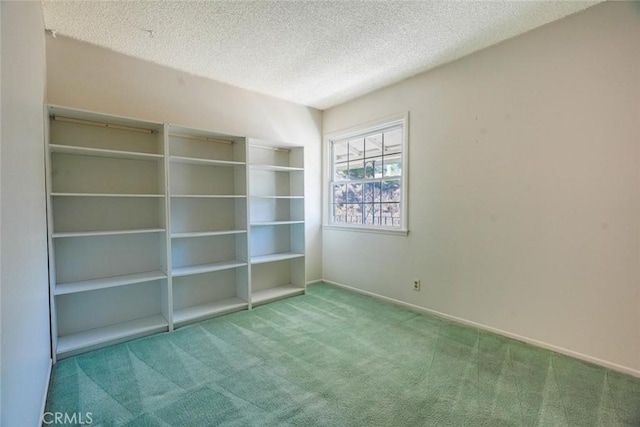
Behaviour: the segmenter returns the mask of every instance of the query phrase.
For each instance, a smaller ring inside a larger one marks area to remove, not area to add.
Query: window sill
[[[356,232],[361,232],[379,234],[383,234],[401,236],[407,236],[409,231],[405,229],[378,228],[374,227],[366,227],[350,225],[345,225],[325,224],[322,229],[329,230],[345,231]]]

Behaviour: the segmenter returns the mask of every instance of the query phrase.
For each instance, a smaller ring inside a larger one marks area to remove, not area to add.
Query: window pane
[[[383,203],[381,206],[381,225],[388,226],[400,226],[400,203]]]
[[[365,183],[364,188],[364,199],[365,203],[370,202],[381,202],[381,182],[379,181],[373,182]]]
[[[353,224],[358,224],[362,223],[362,215],[361,204],[348,204],[347,207],[346,218],[346,222]]]
[[[333,187],[333,202],[337,204],[347,203],[347,199],[346,184],[334,184]]]
[[[382,155],[382,151],[383,143],[382,134],[375,134],[365,138],[365,159],[380,159]]]
[[[384,177],[394,177],[402,175],[402,163],[400,157],[393,156],[388,161],[386,156],[385,159],[384,168]]]
[[[356,160],[354,161],[350,161],[349,164],[349,168],[348,179],[352,180],[356,180],[363,179],[364,177],[364,165],[363,160]]]
[[[383,180],[381,186],[382,202],[401,202],[401,180]]]
[[[357,160],[362,160],[364,157],[364,148],[365,150],[364,138],[360,138],[349,141],[349,155],[350,159]]]
[[[341,143],[333,143],[332,148],[332,154],[334,165],[334,175],[333,180],[343,180],[347,177],[348,165],[348,143],[343,142]]]
[[[350,203],[361,203],[363,198],[363,185],[360,183],[351,183],[347,185],[347,201]]]
[[[391,130],[384,133],[384,150],[385,156],[396,153],[400,153],[402,149],[402,131],[399,127],[395,129]]]
[[[346,208],[347,204],[334,204],[333,207],[333,221],[336,223],[346,223],[346,213],[347,209]]]

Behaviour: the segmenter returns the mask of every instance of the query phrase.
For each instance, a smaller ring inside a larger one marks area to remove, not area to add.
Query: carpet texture
[[[307,294],[195,324],[170,333],[156,335],[63,360],[54,366],[46,408],[48,412],[91,413],[92,425],[117,426],[589,426],[640,426],[640,379],[628,376],[473,328],[461,326],[328,285],[310,285]]]

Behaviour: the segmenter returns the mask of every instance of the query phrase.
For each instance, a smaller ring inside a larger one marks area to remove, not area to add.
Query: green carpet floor
[[[309,287],[307,294],[188,326],[171,333],[157,335],[63,360],[53,370],[46,411],[74,413],[92,412],[92,425],[143,426],[512,426],[611,426],[640,425],[640,380],[496,335],[423,315],[372,298],[319,283]]]

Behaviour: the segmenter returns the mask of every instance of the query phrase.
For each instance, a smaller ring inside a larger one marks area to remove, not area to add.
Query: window
[[[406,205],[407,151],[406,133],[407,117],[403,117],[384,121],[361,128],[330,136],[328,140],[329,177],[328,182],[328,224],[332,226],[406,233],[407,227]]]

